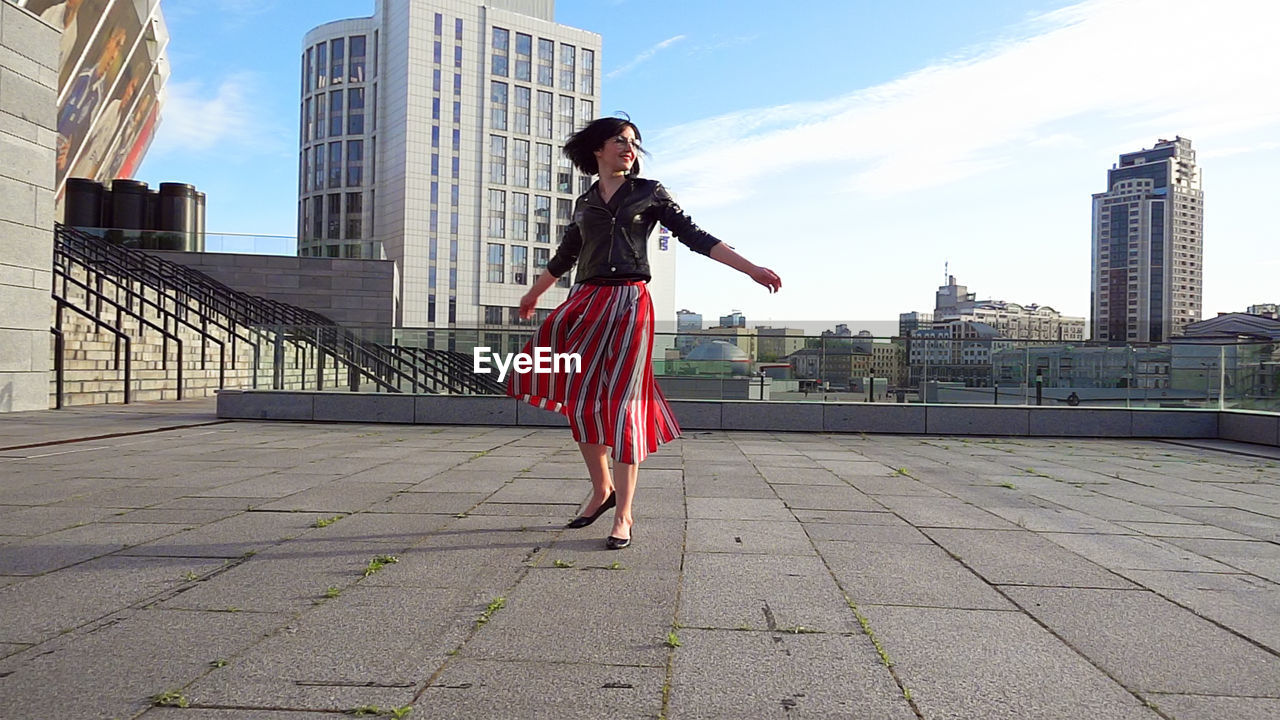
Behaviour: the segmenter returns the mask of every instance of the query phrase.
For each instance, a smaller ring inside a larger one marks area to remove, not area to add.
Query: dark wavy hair
[[[584,174],[596,175],[600,172],[594,152],[602,148],[606,142],[619,135],[629,126],[635,134],[637,141],[641,140],[641,134],[637,126],[627,117],[602,117],[593,121],[571,136],[564,145],[563,152]],[[648,154],[640,147],[639,152],[628,174],[632,177],[638,176],[640,172],[639,154]]]

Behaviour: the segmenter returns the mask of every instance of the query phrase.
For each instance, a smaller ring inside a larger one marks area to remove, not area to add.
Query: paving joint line
[[[232,423],[237,421],[229,420],[214,420],[216,421],[178,425],[140,430],[64,439],[19,445],[0,447],[0,452],[60,445],[149,434],[185,429]]]

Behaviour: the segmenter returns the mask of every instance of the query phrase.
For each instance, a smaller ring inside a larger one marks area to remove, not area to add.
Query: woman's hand
[[[534,315],[536,304],[541,293],[535,288],[532,288],[522,296],[519,305],[519,317],[526,320],[530,318]]]
[[[773,271],[767,268],[760,266],[753,266],[751,270],[747,273],[754,281],[768,288],[771,293],[776,292],[781,289],[781,281],[779,276]]]

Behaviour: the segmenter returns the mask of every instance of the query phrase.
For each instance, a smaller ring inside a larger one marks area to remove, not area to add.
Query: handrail
[[[55,322],[60,330],[62,316],[60,311],[64,308],[69,309],[88,319],[97,326],[114,334],[124,345],[124,385],[123,390],[124,404],[129,404],[131,400],[131,352],[132,346],[131,339],[128,334],[104,322],[90,312],[74,305],[63,298],[55,295],[54,299],[57,305],[57,310],[55,316]]]
[[[64,335],[58,327],[51,327],[50,330],[54,337],[55,349],[53,357],[55,378],[55,409],[62,409],[64,400],[64,376],[63,372],[64,364],[63,357],[65,350],[65,340]]]

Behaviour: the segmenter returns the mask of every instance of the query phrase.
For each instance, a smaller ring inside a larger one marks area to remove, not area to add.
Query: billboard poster
[[[78,160],[95,122],[116,92],[116,85],[125,69],[126,59],[140,43],[142,32],[148,21],[153,0],[115,0],[108,7],[87,47],[83,58],[61,92],[57,124],[56,172],[59,192],[71,166]]]
[[[155,60],[151,55],[154,44],[152,31],[147,31],[148,38],[138,44],[93,124],[79,154],[72,165],[66,177],[80,177],[105,180],[102,172],[113,142],[123,129],[128,126],[129,114],[135,108],[139,95],[154,74]]]
[[[155,103],[151,102],[134,140],[131,144],[124,142],[119,142],[111,164],[115,170],[110,177],[130,177],[136,172],[152,141],[159,121],[159,107]],[[141,113],[137,117],[144,117]]]
[[[40,17],[49,24],[62,30],[59,73],[59,90],[63,89],[96,31],[111,0],[28,0],[24,6],[27,10]]]

